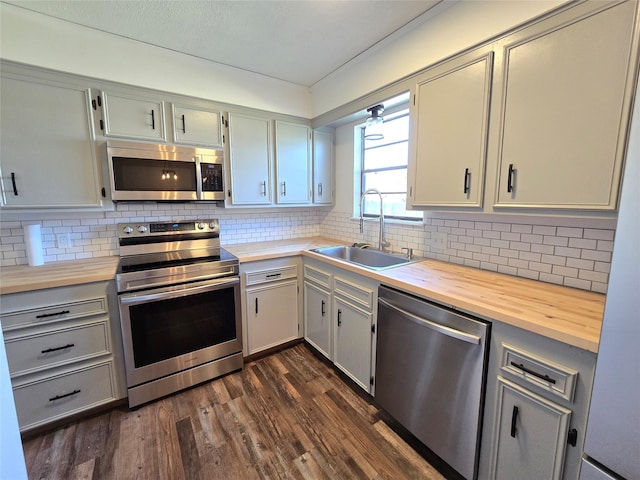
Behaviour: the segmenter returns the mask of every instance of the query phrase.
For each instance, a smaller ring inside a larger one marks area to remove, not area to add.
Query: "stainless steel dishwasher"
[[[423,299],[382,286],[379,288],[375,402],[413,434],[433,452],[468,480],[476,479],[484,395],[486,357],[490,330],[490,323],[439,307]]]

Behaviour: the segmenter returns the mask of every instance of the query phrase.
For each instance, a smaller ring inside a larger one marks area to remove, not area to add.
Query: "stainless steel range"
[[[118,224],[121,261],[116,276],[125,360],[129,405],[133,407],[239,369],[243,367],[240,299],[239,260],[220,246],[220,229],[218,219],[194,221]]]

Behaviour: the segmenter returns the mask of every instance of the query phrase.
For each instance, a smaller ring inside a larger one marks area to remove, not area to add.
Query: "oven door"
[[[242,351],[242,345],[239,276],[186,284],[157,289],[121,294],[119,300],[127,381],[129,388]]]

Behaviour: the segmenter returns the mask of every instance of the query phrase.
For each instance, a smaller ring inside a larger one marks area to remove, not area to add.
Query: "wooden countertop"
[[[605,299],[604,295],[433,260],[426,260],[386,270],[376,271],[311,252],[315,248],[345,244],[340,241],[322,237],[305,238],[222,246],[244,262],[291,256],[303,255],[377,280],[382,283],[486,319],[500,321],[591,352],[597,352]],[[0,271],[0,294],[4,294],[114,279],[119,257],[101,257],[93,259],[51,263],[39,267],[21,266],[3,267]]]
[[[429,259],[407,265],[384,270],[376,271],[309,251],[314,248],[345,244],[340,241],[319,237],[235,245],[224,247],[245,262],[300,254],[377,280],[384,284],[418,295],[450,307],[485,319],[499,321],[592,352],[597,352],[604,309],[605,295],[561,286]]]
[[[112,256],[50,263],[35,267],[26,265],[2,267],[0,271],[0,294],[6,294],[85,283],[113,280],[120,257]]]

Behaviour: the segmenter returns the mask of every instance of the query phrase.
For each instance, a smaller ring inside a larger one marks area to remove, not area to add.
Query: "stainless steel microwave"
[[[224,200],[224,150],[161,144],[151,144],[109,140],[106,144],[106,151],[111,189],[111,197],[113,201],[173,201]]]

